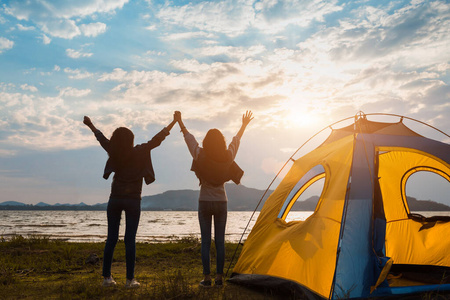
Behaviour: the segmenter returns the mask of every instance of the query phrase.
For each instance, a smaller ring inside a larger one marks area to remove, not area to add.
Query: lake
[[[8,238],[14,235],[21,235],[25,236],[32,235],[48,236],[52,239],[58,239],[73,242],[103,242],[106,238],[107,230],[106,211],[0,211],[0,237]],[[137,236],[137,241],[154,243],[192,236],[200,237],[197,211],[142,211]],[[238,242],[253,212],[229,211],[228,216],[226,234],[226,241]],[[291,211],[288,217],[292,220],[304,220],[312,214],[312,212]],[[257,219],[260,212],[256,212],[243,238],[244,241]],[[125,229],[124,222],[125,217],[123,213],[120,231],[120,239],[123,239]],[[435,212],[418,212],[425,216],[433,216]],[[440,215],[450,215],[450,212],[439,212]]]

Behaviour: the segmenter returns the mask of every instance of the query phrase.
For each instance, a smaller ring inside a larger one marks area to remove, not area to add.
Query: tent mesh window
[[[402,184],[405,188],[404,194],[407,195],[403,198],[405,198],[408,204],[409,212],[420,211],[429,211],[428,203],[418,203],[416,197],[410,196],[408,187],[412,188],[415,183],[421,180],[427,180],[434,183],[436,186],[436,182],[441,183],[440,190],[448,190],[447,195],[450,195],[450,176],[440,170],[431,168],[423,167],[419,167],[409,170],[405,175]],[[443,204],[441,208],[439,205],[439,201],[434,200],[434,194],[431,190],[426,192],[430,193],[427,198],[419,200],[423,200],[434,201],[436,206],[434,210],[439,211],[438,208],[442,210],[448,210]],[[433,185],[430,189],[434,187]]]
[[[447,195],[450,195],[450,175],[438,169],[427,167],[417,167],[407,171],[402,180],[402,186],[404,189],[402,192],[403,199],[406,203],[405,207],[409,217],[415,220],[421,221],[425,221],[430,218],[423,217],[420,213],[426,211],[434,216],[434,219],[440,219],[443,221],[450,221],[450,216],[448,216],[448,204],[439,202],[434,199],[434,195],[431,189],[435,188],[436,182],[441,183],[440,190],[448,190]],[[430,186],[429,197],[420,201],[414,197],[409,195],[408,191],[409,191],[408,187],[414,185],[414,183],[420,180],[427,180],[434,183],[434,186]],[[437,216],[443,216],[440,218]]]
[[[325,184],[326,175],[324,167],[321,165],[317,165],[307,172],[296,184],[291,190],[283,204],[278,216],[281,219],[287,222],[297,220],[289,216],[291,211],[315,211]],[[306,200],[305,197],[308,193],[305,191],[318,191],[318,195],[310,197]]]

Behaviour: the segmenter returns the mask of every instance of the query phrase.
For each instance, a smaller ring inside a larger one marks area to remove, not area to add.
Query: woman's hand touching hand
[[[181,112],[179,111],[175,111],[174,116],[174,120],[178,122],[180,122],[182,120],[181,116]]]

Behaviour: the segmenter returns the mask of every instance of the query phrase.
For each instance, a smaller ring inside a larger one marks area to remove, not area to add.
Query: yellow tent
[[[405,279],[387,280],[391,266],[399,274],[418,272],[442,276],[442,271],[450,272],[450,217],[421,218],[410,213],[405,194],[406,182],[413,173],[419,171],[434,172],[450,182],[450,145],[423,137],[406,127],[402,121],[395,123],[374,122],[367,120],[366,115],[361,115],[352,125],[334,130],[324,143],[306,155],[296,160],[279,185],[266,201],[255,224],[244,245],[230,281],[237,283],[266,286],[286,286],[301,290],[307,297],[335,299],[407,294],[435,290],[450,290],[450,279],[443,284],[424,283]],[[321,178],[325,178],[323,189],[313,214],[304,221],[285,222],[286,216],[300,195],[312,184]]]

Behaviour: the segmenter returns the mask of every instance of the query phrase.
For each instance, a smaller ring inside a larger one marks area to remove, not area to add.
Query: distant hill
[[[416,198],[412,197],[407,197],[408,204],[410,209],[410,211],[450,211],[450,207],[444,204],[439,203],[429,200],[417,200]]]
[[[450,211],[450,207],[446,205],[429,200],[418,200],[413,197],[407,197],[407,199],[410,211]],[[313,196],[301,202],[296,202],[291,210],[304,211],[314,211],[319,198],[318,196]]]
[[[193,211],[197,210],[198,202],[199,190],[173,190],[164,192],[164,193],[151,196],[144,196],[142,199],[141,206],[143,210],[186,210]],[[233,211],[253,211],[264,193],[264,191],[252,188],[249,188],[242,185],[227,184],[226,189],[229,202],[228,203],[228,210]],[[272,191],[270,189],[263,200],[265,201]]]
[[[295,211],[314,211],[316,207],[317,203],[319,199],[319,196],[313,196],[303,201],[296,202],[293,206],[292,210]]]
[[[9,201],[0,203],[0,210],[41,210],[39,211],[46,210],[56,210],[79,211],[98,211],[96,210],[106,211],[107,203],[98,204],[92,205],[88,205],[82,202],[78,204],[60,204],[58,203],[53,205],[42,202],[34,205],[30,204],[25,204],[20,202],[12,201]]]
[[[163,210],[193,210],[194,205],[196,205],[198,200],[199,190],[172,190],[159,194],[150,196],[146,196],[142,197],[141,206],[141,210],[154,210],[158,211]]]
[[[8,201],[0,203],[0,206],[25,206],[26,204],[20,202],[14,201]]]
[[[171,210],[178,211],[196,211],[198,206],[198,200],[199,190],[171,190],[160,194],[149,196],[143,196],[141,205],[142,210],[153,211]],[[260,190],[246,187],[242,185],[227,184],[226,189],[229,200],[228,207],[228,211],[254,211],[265,190]],[[35,205],[26,204],[15,201],[0,202],[0,210],[101,210],[105,211],[108,203],[103,203],[92,205],[88,205],[84,203],[74,204],[59,204],[51,205],[41,202]],[[408,203],[411,211],[450,211],[450,207],[446,205],[428,200],[418,200],[413,197],[408,197]],[[319,197],[313,196],[305,200],[294,204],[292,210],[297,211],[314,211]],[[273,191],[269,190],[258,208],[259,211],[268,197]]]

